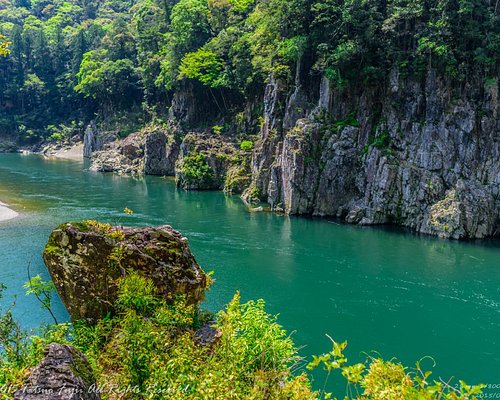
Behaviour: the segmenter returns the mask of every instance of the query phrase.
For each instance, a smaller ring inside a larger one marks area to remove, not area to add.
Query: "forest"
[[[387,78],[389,70],[396,66],[401,73],[415,77],[423,76],[429,65],[437,69],[459,85],[478,79],[489,85],[497,84],[500,48],[498,2],[490,0],[256,0],[69,0],[0,0],[0,33],[11,52],[0,60],[0,133],[15,135],[23,142],[30,143],[53,135],[57,137],[78,133],[90,119],[105,121],[110,126],[125,126],[124,135],[151,121],[160,123],[166,121],[173,94],[187,81],[193,82],[213,99],[219,115],[237,115],[248,101],[261,98],[269,75],[292,83],[299,60],[306,60],[311,78],[325,75],[334,87],[342,89],[352,84],[381,85]]]
[[[0,234],[4,277],[19,280],[27,265],[26,294],[33,294],[54,321],[29,331],[17,320],[13,306],[0,305],[0,398],[33,399],[19,395],[62,350],[70,361],[65,373],[84,385],[89,399],[328,399],[340,393],[355,400],[472,399],[488,397],[498,361],[498,257],[495,239],[500,233],[500,126],[499,122],[500,0],[0,0],[0,150],[23,152],[2,155],[0,191],[0,214],[11,211]],[[328,337],[331,351],[303,356],[302,339],[291,336],[265,308],[263,300],[241,302],[240,286],[252,296],[267,289],[272,309],[283,301],[292,329],[329,330],[330,324],[352,336],[356,350],[361,336],[378,346],[390,344],[419,355],[413,368],[374,352],[347,358],[346,343]],[[198,266],[187,246],[187,239],[170,227],[123,228],[130,220],[132,224],[179,224],[208,268],[214,266],[222,281],[216,289],[238,286],[232,301],[210,313],[199,305],[213,279]],[[460,240],[491,239],[484,247],[476,243],[450,245],[440,241],[392,231],[348,227],[342,225],[398,225],[423,234]],[[441,361],[491,381],[467,383],[442,377],[432,357],[442,349]],[[54,282],[30,275],[31,260],[45,274],[38,246],[53,224],[78,217],[83,222],[65,223],[54,229],[42,257]],[[76,163],[54,161],[51,145],[59,152],[78,150]],[[62,324],[51,308],[59,305],[57,292],[69,313]],[[23,318],[41,321],[28,305]],[[134,175],[132,180],[94,171]],[[243,204],[234,202],[230,194],[242,194]],[[87,390],[98,384],[102,397]],[[290,218],[290,214],[324,218]],[[95,318],[85,314],[95,306]],[[223,196],[207,190],[225,190]],[[90,167],[79,164],[85,156]]]

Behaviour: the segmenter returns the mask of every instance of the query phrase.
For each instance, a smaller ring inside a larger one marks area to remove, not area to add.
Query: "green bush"
[[[240,145],[240,149],[244,151],[249,151],[253,149],[254,145],[252,141],[248,140],[243,140]]]
[[[205,155],[201,153],[197,153],[193,152],[184,157],[180,170],[183,176],[183,187],[200,187],[209,186],[213,182],[214,176],[212,169],[208,164]]]
[[[120,280],[118,284],[119,296],[116,302],[117,310],[133,310],[141,315],[148,316],[152,313],[155,308],[157,301],[155,297],[155,288],[152,281],[146,280],[136,273],[131,272],[126,279]]]
[[[116,385],[119,391],[130,387],[135,389],[125,398],[150,399],[195,399],[214,398],[241,399],[245,398],[262,399],[308,399],[313,398],[309,383],[304,375],[294,376],[290,371],[298,360],[297,351],[283,328],[276,323],[276,318],[264,312],[264,301],[241,304],[238,293],[226,309],[215,317],[214,326],[220,331],[220,337],[213,346],[204,347],[196,344],[196,328],[206,317],[193,305],[187,305],[183,297],[176,298],[171,305],[161,298],[150,301],[155,291],[149,281],[133,273],[119,281],[120,293],[118,299],[121,314],[93,327],[82,325],[75,327],[76,344],[88,357],[101,384]],[[137,311],[137,304],[149,304],[148,313],[143,315]]]

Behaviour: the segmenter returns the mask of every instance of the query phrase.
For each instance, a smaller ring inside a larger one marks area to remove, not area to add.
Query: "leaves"
[[[214,52],[209,50],[199,49],[198,51],[186,54],[182,60],[179,70],[179,79],[188,78],[197,79],[206,86],[213,87],[224,86],[225,84],[223,73],[223,66],[222,61]]]
[[[365,362],[351,365],[347,365],[347,359],[344,353],[348,342],[337,343],[327,335],[332,343],[332,351],[319,356],[313,356],[313,361],[308,364],[307,369],[312,370],[321,366],[327,371],[329,376],[331,371],[340,370],[347,383],[346,400],[402,400],[407,399],[430,400],[472,400],[482,393],[481,389],[485,387],[484,385],[470,386],[459,380],[459,385],[453,385],[449,382],[428,382],[432,372],[428,371],[424,372],[421,368],[421,361],[417,362],[415,370],[410,370],[394,359],[389,361],[369,356]],[[325,399],[332,395],[322,390],[322,394]],[[326,386],[329,381],[327,377]]]
[[[34,294],[37,299],[40,302],[41,308],[47,310],[50,314],[57,326],[58,322],[52,310],[52,298],[56,291],[53,281],[44,281],[39,274],[38,276],[33,277],[22,286],[26,289],[26,295]]]
[[[187,187],[202,187],[206,185],[210,185],[214,178],[214,174],[212,168],[208,164],[206,157],[203,153],[192,152],[185,156],[182,160],[180,171],[183,177],[183,184]]]
[[[9,54],[10,53],[9,46],[11,43],[6,40],[5,36],[0,34],[0,56],[5,56]]]

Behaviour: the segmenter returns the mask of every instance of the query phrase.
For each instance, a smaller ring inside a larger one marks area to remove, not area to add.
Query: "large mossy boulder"
[[[84,319],[91,323],[103,317],[109,312],[114,313],[113,305],[117,296],[117,280],[133,270],[152,280],[159,294],[169,300],[178,295],[184,295],[188,303],[193,304],[202,300],[209,279],[198,264],[191,252],[186,238],[169,226],[137,228],[116,227],[91,221],[76,223],[65,223],[56,228],[51,234],[44,250],[43,257],[57,289],[73,321]]]

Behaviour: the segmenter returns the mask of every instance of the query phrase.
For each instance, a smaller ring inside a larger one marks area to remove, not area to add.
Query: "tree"
[[[74,88],[77,92],[94,99],[98,101],[109,111],[115,108],[120,108],[130,104],[138,95],[139,90],[138,81],[138,77],[132,61],[128,59],[120,59],[115,61],[106,59],[106,52],[93,50],[84,54],[80,69],[77,75],[78,83]]]
[[[5,131],[19,131],[19,122],[40,137],[50,135],[47,125],[67,124],[72,120],[89,120],[96,117],[109,117],[110,111],[118,113],[128,108],[143,116],[162,118],[166,115],[173,92],[182,86],[181,80],[194,79],[201,84],[193,85],[198,95],[223,100],[220,110],[242,108],[240,101],[248,100],[250,104],[260,97],[270,75],[292,85],[298,65],[308,70],[302,77],[314,84],[315,77],[326,75],[332,84],[340,88],[362,82],[366,85],[383,85],[391,69],[397,68],[401,74],[420,80],[431,67],[455,82],[468,82],[480,86],[497,84],[500,56],[500,17],[498,1],[469,0],[120,0],[0,0],[0,54],[0,123]]]
[[[184,55],[188,53],[196,50],[205,44],[210,36],[210,27],[208,19],[209,13],[208,5],[206,0],[180,0],[172,9],[170,19],[170,31],[166,36],[166,43],[160,51],[162,58],[160,75],[157,82],[164,85],[168,89],[173,88],[174,84],[177,79],[179,71],[179,65]]]
[[[223,74],[222,76],[223,68],[222,62],[213,51],[203,49],[199,49],[198,51],[186,54],[182,60],[179,70],[179,78],[187,77],[188,78],[197,79],[205,85],[212,87],[224,86],[225,84]]]
[[[8,42],[4,36],[0,34],[0,56],[5,56],[9,54],[10,53],[9,46],[10,42]]]

